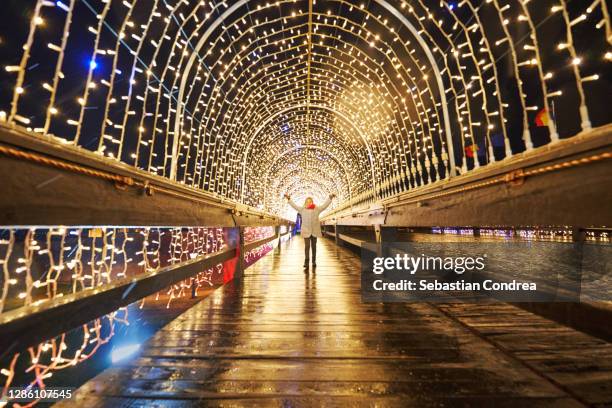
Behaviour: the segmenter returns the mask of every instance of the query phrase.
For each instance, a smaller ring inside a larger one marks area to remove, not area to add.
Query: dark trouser
[[[304,238],[305,246],[305,262],[308,262],[310,249],[312,248],[312,258],[313,264],[316,260],[316,247],[317,239],[315,236],[311,236],[307,238]]]

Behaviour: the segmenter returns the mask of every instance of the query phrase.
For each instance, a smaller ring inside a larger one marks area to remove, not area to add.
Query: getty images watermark
[[[515,302],[534,302],[600,300],[607,300],[611,293],[607,270],[612,253],[609,249],[587,248],[581,244],[545,242],[455,243],[414,243],[398,242],[379,245],[366,243],[362,247],[362,268],[361,272],[362,300],[368,302],[435,301],[445,302],[464,301],[468,302],[497,300]]]

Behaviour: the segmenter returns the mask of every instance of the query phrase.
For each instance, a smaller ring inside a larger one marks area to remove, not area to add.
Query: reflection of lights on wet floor
[[[113,349],[111,353],[111,361],[114,363],[124,360],[133,355],[140,350],[142,344],[136,343],[138,344],[132,344],[126,345],[119,347]]]

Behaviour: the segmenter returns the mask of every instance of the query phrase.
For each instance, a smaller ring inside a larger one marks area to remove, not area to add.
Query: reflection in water
[[[558,242],[570,242],[576,239],[576,232],[583,233],[584,239],[588,242],[607,244],[612,243],[612,235],[609,229],[603,228],[591,228],[578,231],[568,227],[540,227],[536,228],[528,227],[504,228],[491,228],[453,227],[435,227],[431,229],[431,234],[438,236],[459,236],[468,238],[472,237],[476,238],[481,237],[495,238],[507,240],[551,241]],[[424,236],[430,234],[417,234],[412,237],[415,240],[424,239]]]

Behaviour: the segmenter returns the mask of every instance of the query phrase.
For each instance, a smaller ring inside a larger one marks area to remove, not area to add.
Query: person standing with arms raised
[[[330,205],[332,200],[335,196],[335,194],[330,194],[329,198],[320,206],[315,205],[312,197],[307,197],[303,206],[299,206],[291,200],[289,194],[284,194],[289,203],[301,216],[302,221],[301,232],[305,245],[305,254],[304,269],[308,268],[311,250],[312,252],[312,264],[313,268],[316,267],[316,248],[317,238],[322,237],[319,215]]]

